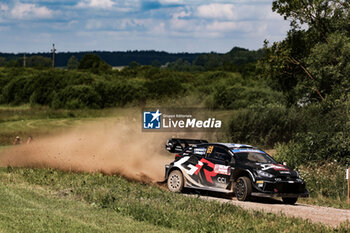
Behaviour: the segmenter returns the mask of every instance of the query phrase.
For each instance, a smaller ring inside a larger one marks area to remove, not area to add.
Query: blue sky
[[[98,50],[115,51],[138,50],[159,50],[173,52],[228,52],[232,47],[237,46],[253,49],[261,48],[264,40],[277,41],[284,39],[290,24],[271,10],[272,0],[212,0],[208,1],[198,0],[57,0],[0,0],[0,52],[45,52],[50,50],[52,43],[56,44],[57,51],[85,51]]]

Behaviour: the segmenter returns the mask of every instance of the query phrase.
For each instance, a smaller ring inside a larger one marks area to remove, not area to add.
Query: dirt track
[[[282,213],[288,216],[298,217],[309,220],[314,223],[320,223],[334,227],[346,221],[350,221],[350,210],[338,209],[334,208],[317,206],[302,204],[298,203],[294,205],[285,205],[280,201],[273,199],[263,199],[255,201],[241,202],[234,199],[228,199],[217,197],[200,195],[199,197],[203,199],[213,201],[213,200],[225,203],[229,203],[250,210],[260,210],[266,212],[280,214],[278,213]],[[185,194],[191,196],[196,196],[191,194]]]

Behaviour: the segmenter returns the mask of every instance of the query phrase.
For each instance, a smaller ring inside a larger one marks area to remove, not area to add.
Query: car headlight
[[[257,172],[258,176],[263,177],[272,178],[275,176],[271,174],[270,173],[259,170],[255,171]]]

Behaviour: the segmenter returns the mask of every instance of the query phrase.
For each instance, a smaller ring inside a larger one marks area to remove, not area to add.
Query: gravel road
[[[331,226],[335,227],[342,223],[346,221],[350,221],[350,210],[340,209],[310,205],[298,203],[294,205],[285,205],[281,201],[274,199],[257,199],[256,201],[252,201],[242,202],[235,199],[229,199],[220,197],[199,195],[200,198],[207,200],[213,201],[213,200],[239,206],[245,209],[252,210],[260,210],[266,212],[275,213],[277,214],[282,213],[288,216],[298,217],[309,220],[314,223],[320,223]],[[184,195],[194,196],[198,197],[198,195],[192,194],[186,194]]]

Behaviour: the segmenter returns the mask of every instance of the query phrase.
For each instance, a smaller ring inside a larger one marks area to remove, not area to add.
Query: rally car
[[[175,160],[171,163],[165,166],[165,180],[170,191],[175,192],[180,192],[185,188],[203,189],[204,190],[234,194],[239,201],[243,201],[248,200],[251,196],[272,197],[282,197],[283,202],[287,204],[294,204],[299,197],[308,197],[309,195],[304,181],[297,171],[293,170],[288,167],[277,162],[264,151],[249,145],[226,143],[210,143],[205,140],[187,139],[173,138],[168,140],[165,147],[170,153],[176,153]]]

